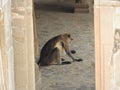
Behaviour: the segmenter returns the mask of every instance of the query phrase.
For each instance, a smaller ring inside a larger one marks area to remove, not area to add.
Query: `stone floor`
[[[74,57],[80,59],[78,58],[82,58],[84,60],[81,62],[75,62],[71,64],[67,65],[54,65],[43,67],[40,68],[41,74],[42,85],[40,90],[95,90],[95,71],[94,52],[94,39],[93,18],[93,14],[85,14],[73,13],[69,11],[73,9],[63,9],[66,7],[59,7],[61,6],[54,7],[54,5],[48,5],[44,6],[40,5],[41,6],[37,5],[35,6],[36,10],[37,24],[37,28],[40,46],[40,50],[46,42],[46,41],[55,36],[66,32],[71,34],[74,40],[72,41],[71,46],[71,50],[75,50],[77,54],[73,54]],[[71,61],[71,59],[69,57],[65,56],[63,56],[66,61]],[[36,84],[39,85],[39,83]]]

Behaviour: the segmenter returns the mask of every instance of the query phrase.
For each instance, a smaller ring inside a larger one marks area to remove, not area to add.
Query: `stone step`
[[[89,8],[89,5],[87,4],[75,4],[74,8]]]
[[[89,13],[89,9],[77,9],[79,8],[76,9],[75,7],[74,12],[75,13]]]

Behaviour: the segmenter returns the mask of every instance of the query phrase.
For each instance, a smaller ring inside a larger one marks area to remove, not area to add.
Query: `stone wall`
[[[15,87],[14,82],[14,62],[13,43],[12,32],[11,23],[11,0],[0,0],[0,53],[1,53],[0,57],[1,55],[0,60],[0,83],[2,83],[2,85],[0,85],[0,90],[15,90],[14,85]]]

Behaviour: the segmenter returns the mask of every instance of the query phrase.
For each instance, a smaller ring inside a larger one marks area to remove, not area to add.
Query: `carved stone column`
[[[120,90],[120,1],[116,0],[95,0],[94,7],[94,21],[95,43],[95,58],[96,80],[96,90]]]
[[[75,0],[74,12],[84,13],[88,13],[89,11],[89,4],[88,6],[87,0]]]

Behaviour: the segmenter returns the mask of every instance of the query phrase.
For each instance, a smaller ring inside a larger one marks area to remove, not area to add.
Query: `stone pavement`
[[[42,86],[40,90],[95,90],[95,72],[94,45],[94,37],[93,18],[93,14],[87,14],[71,13],[65,12],[65,10],[62,11],[63,8],[57,7],[56,10],[50,10],[48,6],[49,12],[48,10],[44,8],[44,11],[42,7],[36,6],[37,27],[37,28],[40,46],[40,50],[46,42],[46,41],[55,36],[59,34],[64,33],[66,32],[71,34],[74,40],[72,41],[71,46],[71,50],[75,50],[77,54],[73,54],[74,57],[80,59],[78,58],[82,58],[84,60],[81,62],[73,62],[72,64],[66,65],[57,65],[45,66],[40,68],[41,74]],[[71,59],[69,57],[65,56],[63,56],[66,61],[71,61]],[[57,11],[57,8],[58,9],[60,10]],[[39,85],[39,84],[40,83],[36,84]]]

